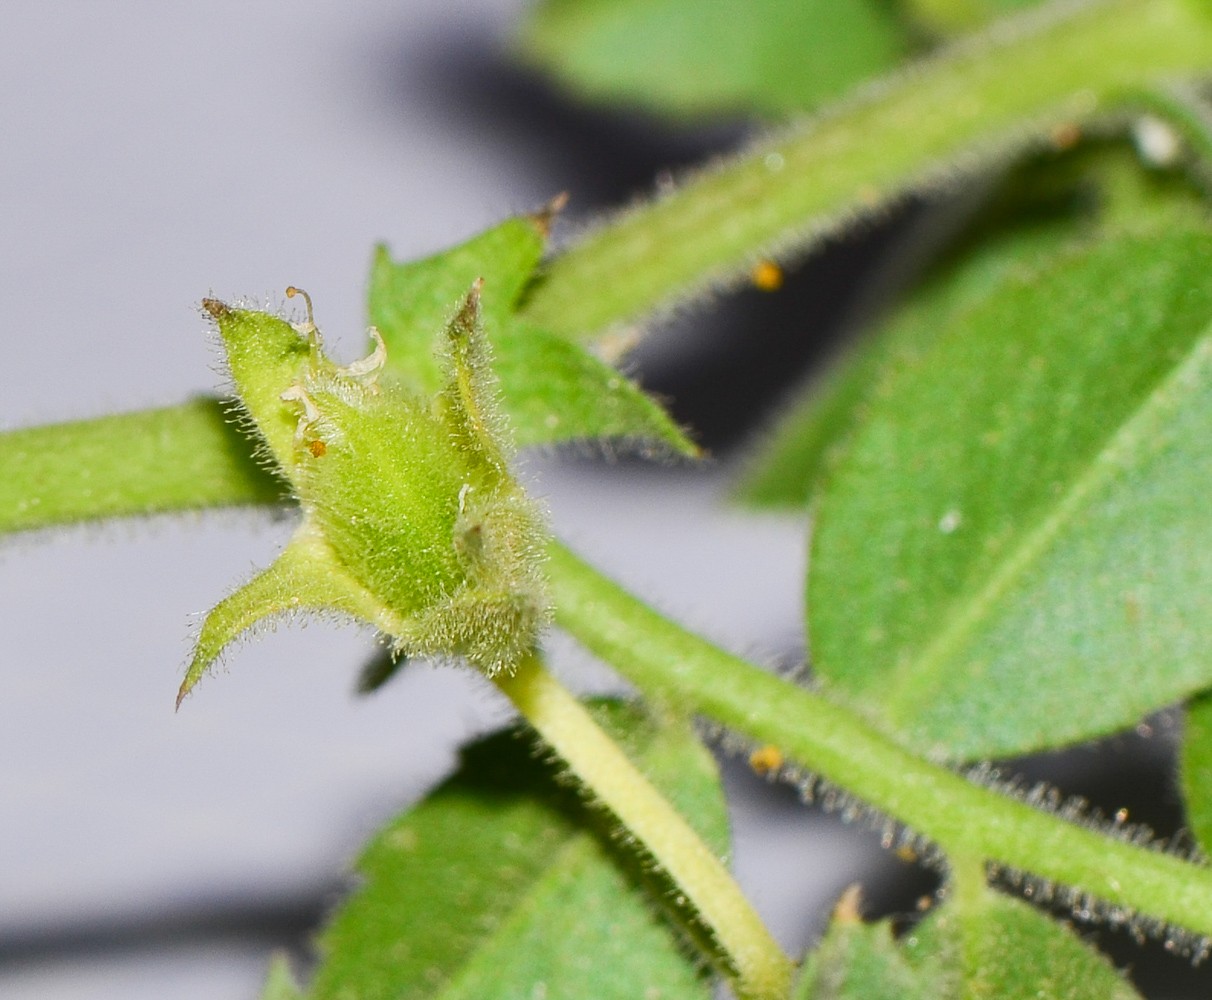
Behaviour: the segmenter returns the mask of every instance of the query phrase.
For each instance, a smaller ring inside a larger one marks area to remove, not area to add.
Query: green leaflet
[[[855,915],[835,912],[825,937],[807,956],[792,1000],[935,1000],[940,994],[936,961],[925,969],[915,967],[893,937],[891,921],[865,924]]]
[[[836,917],[819,947],[808,956],[794,1000],[1140,1000],[1135,991],[1098,951],[1082,942],[1072,931],[1023,902],[979,886],[971,898],[955,898],[907,932],[900,943],[893,940],[889,923],[863,924],[854,917]]]
[[[254,462],[248,440],[228,422],[229,402],[201,399],[178,406],[0,433],[0,534],[108,517],[144,515],[225,505],[278,503],[285,499],[288,487]]]
[[[1212,696],[1206,693],[1190,702],[1187,709],[1181,754],[1181,785],[1187,825],[1205,854],[1212,856]]]
[[[863,336],[780,417],[748,463],[736,491],[737,500],[758,508],[802,508],[808,503],[822,477],[843,452],[850,434],[863,421],[864,402],[890,366],[913,362],[942,328],[993,292],[1008,273],[1041,269],[1049,256],[1111,232],[1170,228],[1206,216],[1206,209],[1193,185],[1180,174],[1145,169],[1124,142],[1093,142],[1069,154],[1037,156],[1015,170],[965,234],[931,270],[919,288],[876,329]]]
[[[735,493],[738,501],[757,508],[805,508],[829,468],[839,460],[853,431],[862,424],[867,400],[887,368],[915,358],[950,319],[985,297],[1007,272],[1056,250],[1071,233],[1067,226],[1034,225],[1001,234],[956,260],[952,260],[895,313],[885,326],[864,336],[784,413],[748,465]]]
[[[554,74],[560,82],[578,94],[598,101],[626,103],[674,116],[754,112],[778,116],[812,108],[897,63],[910,49],[909,35],[889,4],[874,0],[714,0],[709,4],[690,0],[548,0],[532,11],[519,37],[519,50],[526,60]]]
[[[703,454],[663,408],[622,373],[575,344],[519,320],[509,332],[496,339],[495,367],[501,380],[503,405],[515,427],[519,446],[577,441],[615,441],[649,456],[672,452],[694,459]]]
[[[460,773],[377,835],[358,862],[365,882],[340,910],[320,941],[324,959],[308,995],[316,1000],[518,999],[626,1000],[655,995],[665,1000],[706,1000],[711,985],[681,947],[676,933],[634,881],[641,871],[605,836],[585,828],[598,824],[576,793],[556,781],[557,766],[534,758],[528,741],[512,730],[466,748]],[[684,725],[658,725],[630,706],[602,705],[601,720],[716,851],[727,850],[727,819],[713,762]]]
[[[759,508],[805,508],[829,467],[839,459],[853,430],[861,424],[867,400],[885,368],[920,354],[950,318],[988,295],[1007,272],[1046,256],[1073,238],[1081,220],[1070,199],[1045,219],[1033,214],[1012,215],[1008,226],[985,231],[967,240],[931,271],[927,279],[879,328],[863,335],[780,416],[749,462],[735,494],[740,502]]]
[[[369,322],[380,331],[388,348],[388,370],[422,394],[437,391],[442,377],[436,349],[443,328],[473,282],[483,278],[482,313],[486,333],[493,342],[510,323],[515,307],[544,253],[543,219],[512,218],[449,250],[412,262],[394,263],[385,245],[376,247],[372,263],[368,296]]]
[[[961,952],[959,1000],[1139,1000],[1138,994],[1105,957],[1070,930],[1023,902],[982,887],[978,899],[948,904],[919,933],[918,948],[931,947],[931,942],[922,940],[934,935],[933,947],[946,955],[949,949],[942,939],[952,935],[951,949]]]
[[[492,349],[502,403],[519,447],[589,439],[628,439],[693,456],[699,452],[661,407],[618,371],[582,348],[516,316],[517,305],[543,254],[546,218],[513,218],[459,246],[429,258],[404,264],[393,263],[383,246],[376,250],[370,278],[369,318],[388,346],[388,371],[421,393],[435,392],[440,378],[434,348],[441,331],[473,280],[483,277],[483,321]]]
[[[1000,756],[1086,739],[1130,724],[1147,712],[1209,685],[1212,662],[1205,653],[1212,624],[1212,567],[1202,558],[1212,527],[1206,478],[1212,468],[1207,428],[1212,409],[1212,341],[1203,336],[1212,321],[1212,237],[1200,230],[1160,237],[1124,236],[1052,264],[1039,276],[1009,276],[997,292],[949,325],[917,360],[894,372],[873,398],[865,424],[821,494],[812,548],[808,602],[814,666],[835,693],[860,704],[890,732],[920,750],[952,758]]]

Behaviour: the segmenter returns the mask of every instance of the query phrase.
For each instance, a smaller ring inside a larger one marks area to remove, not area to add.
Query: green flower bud
[[[448,323],[439,360],[444,385],[428,399],[379,376],[387,357],[383,341],[372,328],[377,347],[368,358],[342,368],[327,358],[307,300],[308,320],[296,326],[277,316],[207,300],[202,304],[218,326],[244,417],[260,439],[262,456],[288,481],[303,510],[303,522],[277,562],[217,606],[205,620],[178,702],[231,640],[261,619],[302,611],[335,613],[369,622],[390,638],[396,655],[461,657],[489,675],[510,670],[533,648],[550,615],[543,565],[547,534],[540,512],[510,473],[512,449],[480,320],[480,284],[478,280]]]

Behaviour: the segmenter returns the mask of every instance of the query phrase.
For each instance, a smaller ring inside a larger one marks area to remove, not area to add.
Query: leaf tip
[[[278,953],[273,956],[263,989],[259,1000],[302,1000],[303,995],[296,983],[290,968],[289,957],[284,953]]]
[[[191,664],[179,688],[175,699],[174,712],[178,712],[184,700],[196,684],[204,669],[204,665],[200,667],[196,658]]]
[[[563,191],[555,196],[540,209],[527,217],[541,237],[547,239],[550,235],[551,228],[555,220],[566,206],[570,199],[569,191]]]
[[[213,298],[204,298],[201,303],[203,310],[216,320],[219,320],[228,315],[231,311],[230,307],[221,301]]]
[[[481,295],[484,281],[483,277],[477,277],[470,286],[454,315],[448,323],[446,329],[447,336],[451,342],[456,343],[472,340],[479,331],[481,320]]]
[[[844,890],[834,907],[832,918],[836,923],[853,925],[862,923],[861,911],[862,899],[862,886],[858,883],[853,883]]]

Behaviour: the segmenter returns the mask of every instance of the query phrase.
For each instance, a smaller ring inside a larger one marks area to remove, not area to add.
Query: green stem
[[[533,656],[527,658],[513,675],[499,675],[493,679],[545,741],[565,760],[575,774],[644,846],[686,896],[735,967],[733,971],[737,995],[754,1000],[783,1000],[790,990],[792,966],[722,864],[689,825],[639,771],[582,706]]]
[[[213,399],[199,399],[177,406],[0,433],[0,533],[35,529],[87,520],[230,505],[282,502],[287,488],[257,464],[248,438],[231,423],[227,413],[232,404]]]
[[[742,280],[759,258],[797,252],[901,192],[952,183],[956,175],[985,167],[1038,140],[1060,125],[1082,120],[1115,101],[1120,94],[1163,78],[1200,72],[1212,65],[1212,14],[1201,0],[1118,0],[1081,4],[1066,1],[995,27],[864,92],[833,112],[778,135],[720,167],[704,172],[672,194],[609,219],[554,259],[524,308],[525,317],[569,337],[589,338],[717,286]]]
[[[557,606],[557,623],[641,688],[717,720],[755,740],[776,745],[785,755],[929,837],[951,854],[1000,862],[1083,890],[1095,896],[1206,935],[1212,935],[1212,870],[1103,836],[983,788],[946,769],[928,763],[889,740],[851,712],[725,652],[658,614],[558,544],[552,545],[549,571]]]

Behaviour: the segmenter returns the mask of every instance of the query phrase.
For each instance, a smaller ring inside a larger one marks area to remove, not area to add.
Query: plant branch
[[[920,759],[875,730],[853,712],[733,656],[658,614],[560,545],[552,545],[549,569],[557,610],[557,623],[645,691],[717,720],[760,742],[773,744],[788,756],[938,843],[947,852],[1012,866],[1090,893],[1096,897],[1204,935],[1212,935],[1212,871],[1159,852],[1138,848],[1073,824],[972,783],[956,773]]]
[[[110,517],[147,515],[160,512],[245,504],[270,504],[283,501],[287,488],[256,463],[249,440],[232,425],[223,400],[197,399],[178,406],[10,431],[0,435],[0,534]]]
[[[698,175],[674,193],[607,219],[553,260],[524,307],[525,317],[567,337],[590,338],[718,286],[743,281],[759,258],[794,254],[904,192],[945,185],[1046,138],[1055,130],[1115,105],[1120,94],[1166,78],[1205,71],[1212,62],[1212,12],[1198,0],[1109,0],[1097,3],[1061,0],[992,28],[861,92],[856,98],[828,113],[774,136],[721,166]]]
[[[500,674],[493,679],[540,735],[553,748],[591,792],[638,839],[688,899],[732,963],[737,995],[754,1000],[782,1000],[790,990],[792,966],[725,868],[684,819],[646,779],[575,698],[547,672],[535,654],[525,659],[514,675]]]

